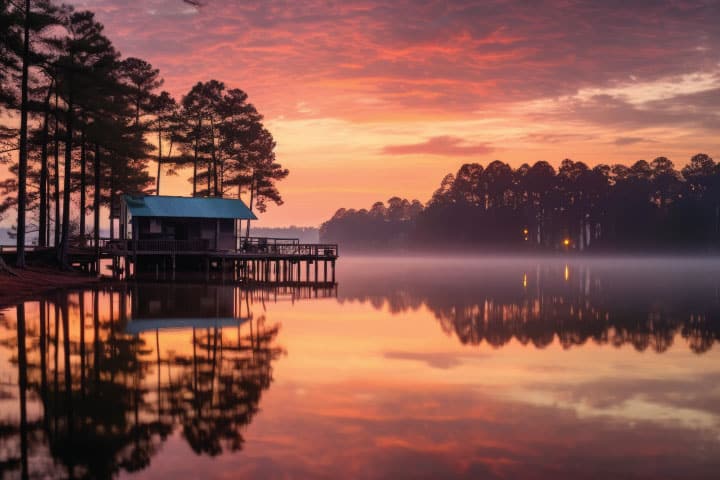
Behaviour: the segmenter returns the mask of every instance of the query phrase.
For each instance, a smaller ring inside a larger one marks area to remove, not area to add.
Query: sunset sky
[[[278,160],[292,172],[280,186],[287,204],[263,214],[262,226],[318,225],[340,207],[366,207],[395,195],[427,201],[445,173],[454,172],[463,162],[502,160],[514,166],[543,159],[557,166],[564,157],[588,163],[626,163],[665,155],[681,166],[698,151],[720,158],[720,1],[558,1],[514,2],[501,0],[475,1],[333,1],[263,2],[206,0],[200,9],[178,0],[99,0],[73,3],[77,9],[92,9],[123,56],[139,56],[160,69],[167,90],[179,99],[196,82],[214,78],[247,91],[278,143]],[[163,193],[187,194],[190,188],[184,176],[172,179]]]

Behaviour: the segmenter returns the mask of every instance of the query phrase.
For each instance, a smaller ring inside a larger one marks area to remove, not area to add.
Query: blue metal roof
[[[257,218],[241,200],[211,197],[186,197],[164,196],[137,196],[125,195],[124,199],[130,214],[134,217],[170,217],[228,219],[257,220]]]

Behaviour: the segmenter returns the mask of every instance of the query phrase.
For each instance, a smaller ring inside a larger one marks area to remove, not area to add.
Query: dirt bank
[[[0,308],[10,306],[22,301],[34,299],[42,294],[58,288],[72,287],[95,283],[99,281],[97,277],[75,272],[65,272],[45,267],[31,266],[25,269],[11,269],[17,276],[4,271],[0,271]]]

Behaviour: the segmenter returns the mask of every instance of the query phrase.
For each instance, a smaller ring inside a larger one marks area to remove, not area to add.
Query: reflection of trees
[[[492,298],[482,298],[479,303],[461,308],[441,309],[428,304],[446,333],[454,332],[463,344],[479,344],[484,341],[494,347],[502,346],[514,338],[523,344],[532,344],[541,349],[551,344],[556,338],[564,348],[582,345],[591,340],[599,345],[609,343],[619,347],[625,344],[630,344],[640,351],[650,348],[658,352],[664,351],[671,346],[675,335],[682,330],[682,326],[661,312],[651,312],[643,315],[639,312],[629,315],[618,312],[614,313],[583,303],[572,303],[563,298],[543,297],[538,299],[521,301],[515,304],[497,303]]]
[[[278,332],[278,327],[264,328],[264,317],[260,317],[255,328],[261,329],[243,336],[238,332],[236,341],[230,341],[221,335],[217,327],[200,332],[193,328],[193,354],[188,356],[176,356],[169,361],[179,367],[182,373],[168,388],[170,409],[177,413],[184,437],[196,453],[205,453],[215,456],[226,450],[233,451],[241,449],[243,441],[241,429],[250,422],[257,411],[262,391],[268,388],[271,382],[271,363],[281,353],[280,349],[271,346]]]
[[[122,471],[136,471],[147,467],[165,439],[178,427],[195,452],[213,454],[240,449],[243,441],[241,432],[257,411],[262,391],[268,388],[272,380],[272,362],[283,351],[274,345],[278,331],[278,326],[266,326],[264,317],[232,328],[235,340],[229,340],[228,328],[215,327],[193,332],[192,355],[169,353],[163,356],[160,349],[163,335],[157,331],[144,335],[132,335],[125,332],[130,302],[126,291],[107,290],[69,295],[60,293],[55,299],[28,305],[33,313],[27,313],[25,304],[18,307],[14,321],[8,316],[1,320],[0,331],[5,330],[3,345],[13,352],[12,360],[19,372],[17,385],[4,385],[0,394],[18,401],[20,416],[0,420],[0,467],[2,472],[20,477],[61,478],[109,478]]]
[[[658,279],[645,280],[645,285],[634,279],[617,279],[602,272],[592,275],[589,269],[576,268],[566,279],[561,271],[538,267],[531,275],[531,285],[527,287],[527,274],[521,269],[494,271],[486,275],[461,271],[444,275],[412,270],[383,276],[351,277],[342,285],[340,300],[368,302],[377,310],[386,307],[393,314],[426,308],[436,317],[445,333],[454,335],[464,344],[478,345],[484,342],[494,347],[501,347],[513,339],[542,349],[557,340],[565,349],[591,342],[616,346],[631,345],[640,352],[649,349],[659,352],[667,351],[678,334],[687,340],[691,349],[699,354],[707,350],[720,338],[720,304],[713,286],[704,289],[694,285],[692,279],[682,279],[686,296],[678,298],[675,284],[664,284]]]

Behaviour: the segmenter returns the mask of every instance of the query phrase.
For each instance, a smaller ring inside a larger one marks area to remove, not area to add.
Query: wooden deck
[[[113,261],[112,271],[132,275],[154,273],[156,278],[174,278],[178,271],[187,270],[204,272],[207,278],[218,272],[235,280],[247,282],[300,284],[319,283],[335,283],[335,267],[339,252],[338,244],[315,244],[301,243],[296,239],[285,239],[252,237],[236,239],[235,249],[217,248],[205,240],[167,240],[163,239],[123,240],[107,240],[100,243],[100,258],[109,258]]]
[[[168,240],[162,239],[138,240],[102,239],[97,247],[89,241],[81,247],[77,241],[69,250],[70,262],[74,265],[90,271],[100,272],[100,262],[110,260],[108,267],[114,278],[127,278],[140,275],[153,276],[157,279],[174,279],[177,273],[186,270],[203,273],[207,278],[219,274],[235,281],[297,285],[334,284],[336,260],[339,256],[338,244],[323,244],[301,243],[296,239],[286,239],[252,237],[236,239],[236,249],[218,249],[204,240]],[[41,248],[32,246],[27,249],[37,255],[51,254],[55,248]],[[14,255],[15,246],[0,246],[0,254]]]

